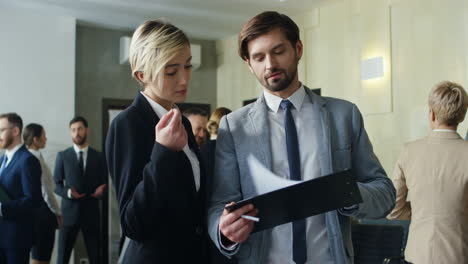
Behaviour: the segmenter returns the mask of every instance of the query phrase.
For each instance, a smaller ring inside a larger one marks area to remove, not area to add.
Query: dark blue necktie
[[[301,180],[301,176],[300,157],[298,140],[297,131],[291,111],[292,103],[288,100],[283,100],[279,106],[284,110],[284,119],[286,140],[288,160],[290,175],[290,179],[298,181]],[[307,259],[306,234],[306,228],[305,219],[293,221],[293,259],[296,264],[304,264]]]
[[[0,176],[1,176],[6,167],[8,160],[8,158],[5,154],[4,159],[0,168]]]
[[[84,155],[83,151],[79,151],[79,156],[78,163],[80,172],[80,176],[82,176],[84,173],[84,166],[83,153]]]

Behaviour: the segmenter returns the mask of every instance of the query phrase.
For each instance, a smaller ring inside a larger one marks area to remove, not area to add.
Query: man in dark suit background
[[[21,134],[23,125],[21,117],[15,113],[0,114],[0,149],[5,149],[6,153],[0,158],[0,187],[5,191],[9,198],[9,200],[0,201],[0,263],[13,264],[24,264],[29,263],[29,252],[32,246],[33,226],[33,219],[32,215],[33,209],[39,207],[42,198],[40,176],[41,178],[41,169],[39,161],[24,146],[21,141]]]
[[[58,153],[55,166],[54,179],[57,185],[55,192],[62,197],[63,226],[60,230],[59,235],[58,257],[57,262],[59,264],[68,263],[78,232],[81,230],[83,234],[89,258],[91,264],[97,263],[100,250],[99,235],[100,212],[99,207],[99,200],[103,195],[106,187],[105,180],[107,176],[107,171],[103,155],[88,145],[87,137],[89,133],[88,122],[82,117],[79,116],[72,119],[69,123],[73,146],[63,151]]]

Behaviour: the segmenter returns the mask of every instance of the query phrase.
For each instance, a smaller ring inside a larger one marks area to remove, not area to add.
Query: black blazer
[[[98,187],[106,182],[107,172],[104,156],[99,152],[89,146],[85,171],[82,178],[79,174],[79,168],[77,155],[72,146],[70,148],[58,153],[55,165],[54,178],[56,185],[55,193],[62,197],[62,212],[64,225],[68,226],[77,224],[79,220],[81,224],[86,224],[96,228],[99,226],[99,200],[91,196]],[[79,199],[70,199],[68,196],[68,191],[71,187],[75,188],[77,192],[87,194],[86,197]]]
[[[155,127],[159,119],[143,95],[138,93],[132,105],[121,113],[113,120],[106,139],[106,155],[110,172],[116,191],[119,207],[121,225],[124,235],[132,239],[124,257],[124,263],[206,263],[206,251],[207,237],[205,215],[205,180],[203,167],[189,121],[184,116],[182,120],[188,135],[188,143],[191,150],[195,152],[200,162],[201,171],[200,190],[196,191],[192,169],[189,160],[183,151],[176,152],[172,151],[155,141]]]
[[[41,167],[38,159],[33,156],[24,145],[18,149],[0,177],[0,187],[6,191],[10,199],[9,201],[3,202],[1,208],[4,219],[0,219],[0,248],[26,248],[31,247],[32,243],[33,229],[33,210],[39,207],[43,200],[41,192]],[[4,161],[5,155],[0,158],[0,164]]]

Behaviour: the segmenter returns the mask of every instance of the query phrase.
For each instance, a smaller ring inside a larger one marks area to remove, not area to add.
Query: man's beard
[[[272,69],[270,74],[266,75],[264,79],[264,87],[273,92],[276,92],[284,90],[288,88],[294,79],[297,74],[297,65],[296,63],[293,70],[289,72],[285,70],[279,69]],[[268,80],[271,75],[277,73],[281,73],[285,76],[284,77],[283,79],[276,80],[272,80],[271,82]]]
[[[86,135],[84,136],[81,138],[82,137],[77,137],[73,138],[73,141],[76,145],[81,146],[86,142],[87,137]]]
[[[205,140],[205,138],[197,136],[196,135],[195,139],[198,146],[200,147],[204,144]]]
[[[1,143],[0,145],[0,149],[8,149],[12,145],[14,140],[13,137],[9,137],[9,136],[5,138],[2,145]]]

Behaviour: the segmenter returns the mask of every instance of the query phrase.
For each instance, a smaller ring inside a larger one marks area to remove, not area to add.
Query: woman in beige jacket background
[[[442,82],[433,89],[429,96],[429,118],[432,132],[425,138],[406,144],[396,164],[392,180],[397,191],[396,207],[387,218],[392,219],[411,220],[405,256],[406,261],[416,264],[446,263],[451,264],[468,263],[468,143],[456,131],[459,123],[464,120],[468,105],[468,97],[462,85],[450,82]]]

